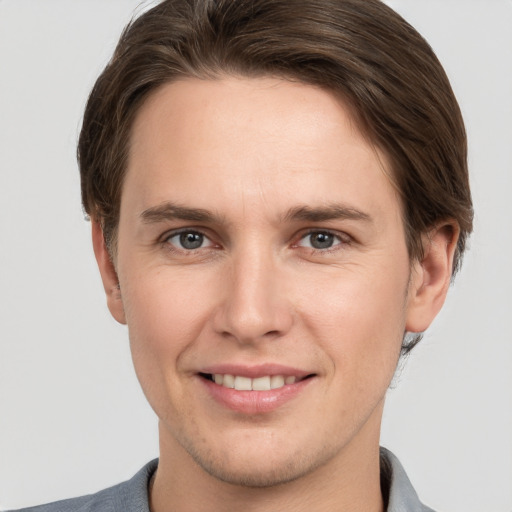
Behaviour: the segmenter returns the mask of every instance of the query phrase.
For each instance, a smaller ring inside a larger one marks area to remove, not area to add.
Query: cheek
[[[399,355],[405,327],[406,292],[408,280],[408,271],[398,273],[362,271],[358,269],[324,281],[324,287],[317,288],[322,293],[309,293],[302,303],[303,318],[313,337],[321,341],[324,352],[330,356],[336,373],[341,374],[356,386],[360,383],[370,381],[386,385],[393,375]]]
[[[204,300],[193,286],[189,286],[178,279],[164,279],[164,275],[156,273],[153,277],[147,272],[143,278],[140,277],[132,282],[126,282],[123,291],[123,299],[129,332],[130,346],[134,368],[142,389],[149,403],[159,417],[173,418],[184,416],[188,412],[183,409],[185,389],[183,388],[182,369],[180,362],[186,355],[198,337],[204,323]]]
[[[164,267],[160,269],[150,269],[134,278],[125,281],[123,288],[123,300],[127,320],[130,330],[147,339],[148,343],[155,344],[162,343],[166,345],[170,343],[176,344],[189,333],[201,327],[201,319],[210,306],[209,293],[211,289],[211,284],[199,279],[191,273],[184,273],[176,269]]]
[[[148,272],[134,280],[125,281],[122,291],[124,307],[129,330],[131,350],[136,372],[144,387],[144,381],[160,379],[167,382],[174,379],[179,360],[198,337],[208,316],[209,300],[202,288],[172,272],[157,272]]]

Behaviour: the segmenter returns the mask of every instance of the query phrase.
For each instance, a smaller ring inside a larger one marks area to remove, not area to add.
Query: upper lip
[[[256,378],[266,376],[271,376],[280,375],[285,377],[294,376],[299,379],[303,378],[314,373],[314,372],[304,370],[279,364],[270,363],[255,365],[249,365],[231,364],[227,363],[225,364],[217,364],[205,367],[200,370],[198,373],[215,375],[216,374],[240,376],[251,378]]]

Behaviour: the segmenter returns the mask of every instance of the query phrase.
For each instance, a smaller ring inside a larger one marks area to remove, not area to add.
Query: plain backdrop
[[[130,477],[146,462],[157,455],[157,421],[142,395],[132,369],[125,328],[109,318],[90,243],[90,228],[81,211],[75,147],[86,95],[110,55],[121,30],[134,12],[146,8],[137,0],[0,0],[0,508],[14,508],[90,493]],[[423,501],[441,512],[512,512],[512,234],[512,0],[389,0],[391,4],[429,40],[447,70],[466,120],[470,146],[469,161],[476,213],[475,230],[465,262],[440,316],[398,375],[389,394],[381,442],[399,456]]]

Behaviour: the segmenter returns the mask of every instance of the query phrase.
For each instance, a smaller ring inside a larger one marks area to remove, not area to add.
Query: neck
[[[258,488],[240,486],[221,481],[205,472],[161,425],[160,430],[160,461],[150,493],[150,512],[181,512],[193,510],[199,512],[228,512],[240,508],[247,512],[271,512],[277,510],[281,512],[325,512],[334,510],[356,512],[384,512],[384,507],[380,485],[380,470],[378,434],[369,440],[365,435],[362,439],[354,439],[333,458],[307,475],[290,482],[270,487]]]

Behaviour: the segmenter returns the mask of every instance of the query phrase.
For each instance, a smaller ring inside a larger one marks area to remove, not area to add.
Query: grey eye
[[[196,249],[202,246],[204,240],[204,236],[199,233],[188,232],[190,233],[181,233],[179,239],[181,244],[183,248],[191,250]]]
[[[320,249],[324,249],[329,248],[333,245],[334,241],[334,235],[328,233],[322,232],[314,233],[310,235],[311,244],[313,248]]]
[[[336,244],[340,243],[339,237],[327,231],[317,231],[309,233],[303,237],[299,244],[299,245],[303,247],[307,247],[315,249],[328,249],[332,247]]]
[[[178,233],[171,236],[166,241],[171,244],[180,249],[193,250],[205,247],[212,245],[211,244],[210,240],[206,237],[202,233],[194,231],[183,231],[185,232]]]

